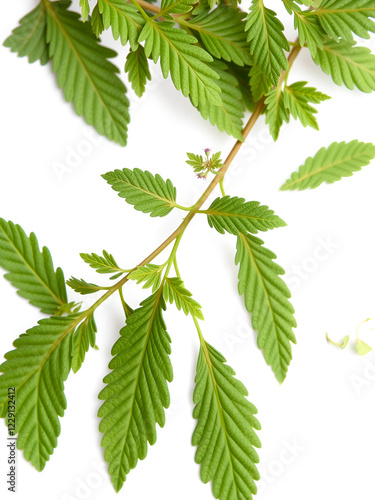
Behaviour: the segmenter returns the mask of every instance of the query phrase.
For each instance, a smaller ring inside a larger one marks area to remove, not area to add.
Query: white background
[[[306,80],[334,98],[319,106],[320,133],[294,123],[284,128],[278,143],[272,143],[262,116],[228,175],[227,193],[268,204],[289,226],[262,235],[268,247],[277,253],[279,263],[286,269],[296,311],[298,343],[286,382],[280,387],[256,346],[256,336],[250,327],[250,319],[237,292],[237,270],[234,264],[235,238],[210,230],[204,217],[196,217],[183,238],[179,253],[180,269],[185,282],[205,311],[204,334],[227,358],[249,390],[251,401],[258,407],[262,442],[260,470],[263,477],[258,498],[292,500],[374,498],[375,434],[375,350],[363,359],[354,352],[355,327],[363,320],[374,315],[375,295],[374,245],[375,164],[338,183],[303,192],[279,192],[279,187],[311,154],[335,141],[356,139],[375,142],[375,96],[337,86],[315,66],[306,50],[302,52],[292,71],[290,81]],[[166,218],[156,220],[136,211],[114,193],[99,175],[117,168],[142,168],[171,179],[177,188],[179,204],[191,205],[206,186],[204,181],[197,180],[185,162],[185,151],[198,152],[207,146],[227,154],[235,141],[210,126],[152,63],[153,81],[141,101],[129,90],[132,117],[126,149],[97,136],[63,99],[50,66],[30,65],[4,47],[0,49],[1,65],[1,125],[0,216],[21,224],[27,232],[35,231],[41,244],[50,247],[55,264],[63,267],[67,279],[70,275],[106,283],[78,257],[80,252],[110,251],[123,267],[132,267],[142,260],[179,224],[183,214],[177,211]],[[23,499],[58,500],[116,498],[104,465],[96,414],[100,404],[97,399],[110,357],[110,350],[124,321],[118,296],[112,298],[96,312],[99,351],[90,351],[82,369],[65,383],[68,405],[57,449],[42,474],[37,472],[18,453],[18,498]],[[130,473],[120,496],[131,499],[212,499],[210,486],[201,484],[190,441],[194,426],[192,396],[198,340],[192,321],[170,308],[165,315],[173,346],[174,381],[170,386],[172,401],[164,430],[158,430],[158,443],[149,449],[148,457]],[[0,352],[11,350],[13,340],[41,318],[40,313],[17,295],[11,285],[3,279],[0,283],[1,322]],[[0,21],[0,41],[4,39],[36,2],[5,0]],[[58,178],[56,164],[68,164],[70,151],[80,149],[89,133],[96,143],[87,156],[78,158],[76,167]],[[0,497],[12,497],[6,490],[6,427],[0,426]],[[325,331],[338,340],[350,333],[353,343],[344,352],[325,343]],[[146,294],[132,283],[126,287],[126,297],[134,308]],[[116,62],[123,72],[126,50],[106,32],[104,42],[120,52]],[[291,20],[277,0],[267,3],[280,13],[290,39],[294,38]],[[362,337],[375,347],[375,321],[362,326]],[[361,42],[375,51],[375,40]],[[164,262],[165,254],[155,262]]]

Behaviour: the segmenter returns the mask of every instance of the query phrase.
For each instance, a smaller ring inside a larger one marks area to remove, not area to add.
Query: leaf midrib
[[[50,14],[58,26],[64,37],[66,41],[70,47],[82,69],[93,89],[95,94],[106,111],[111,120],[112,125],[116,128],[118,136],[122,138],[122,132],[117,125],[117,123],[113,116],[111,111],[103,100],[98,88],[94,81],[91,77],[81,57],[74,44],[71,40],[68,33],[64,27],[63,23],[60,21],[59,17],[56,13],[54,8],[50,2],[50,1],[43,0],[45,5],[49,11]],[[71,12],[66,10],[65,12]]]
[[[6,238],[22,261],[30,271],[32,275],[38,279],[46,290],[51,294],[58,304],[60,306],[65,304],[67,302],[65,302],[53,292],[53,291],[43,280],[31,266],[26,260],[24,257],[7,234],[1,227],[0,230],[2,233]],[[14,274],[18,274],[20,273],[14,272],[12,273]],[[31,244],[30,240],[28,240],[30,244],[31,246]]]
[[[328,169],[344,163],[349,162],[358,158],[364,155],[364,152],[359,152],[358,154],[354,155],[349,158],[342,159],[339,161],[330,163],[327,165],[318,169],[303,175],[303,176],[298,179],[287,184],[287,187],[297,184],[303,181],[308,178],[312,177]]]
[[[136,380],[134,384],[134,391],[132,395],[131,408],[130,407],[128,422],[125,434],[124,435],[123,445],[121,448],[121,456],[119,464],[119,468],[123,467],[122,466],[122,459],[127,441],[127,437],[129,432],[131,423],[134,417],[133,415],[134,405],[139,384],[139,381],[143,366],[143,362],[146,354],[148,345],[150,338],[154,320],[156,313],[158,307],[162,296],[162,286],[158,292],[157,296],[155,297],[155,301],[152,313],[149,320],[149,324],[144,345],[144,347],[138,369]],[[117,486],[120,486],[119,482],[116,482]]]
[[[171,207],[175,207],[176,206],[175,201],[176,200],[172,199],[165,198],[153,192],[147,190],[143,188],[121,178],[114,177],[115,182],[125,184],[125,185],[142,192],[148,195],[161,201],[166,202],[167,205]],[[113,180],[112,178],[111,181]]]
[[[250,245],[247,240],[245,236],[241,234],[239,236],[242,240],[245,247],[248,251],[248,253],[253,264],[256,272],[259,277],[269,308],[270,313],[271,311],[272,319],[272,325],[275,335],[278,353],[278,361],[280,372],[282,376],[284,371],[281,364],[282,355],[280,350],[280,346],[281,342],[279,341],[278,330],[276,324],[274,312],[270,302],[269,295],[264,283],[263,275],[260,271],[254,256]],[[279,378],[275,371],[274,367],[272,367],[276,374],[277,378]],[[259,336],[260,334],[259,328],[257,329]]]
[[[24,42],[19,51],[17,52],[21,52],[27,44],[31,40],[38,29],[41,23],[42,18],[43,18],[45,13],[43,4],[40,4],[39,9],[40,7],[39,15],[37,19],[37,21],[34,26],[28,37],[26,37]]]
[[[236,489],[236,497],[239,498],[238,493],[237,480],[236,482],[235,475],[236,473],[232,458],[231,447],[228,438],[229,432],[228,434],[227,427],[225,421],[224,414],[218,390],[216,379],[213,368],[210,355],[207,347],[207,343],[202,339],[201,345],[209,372],[216,399],[219,414],[222,427],[224,434],[226,444],[226,448],[228,453],[232,475],[232,479]]]

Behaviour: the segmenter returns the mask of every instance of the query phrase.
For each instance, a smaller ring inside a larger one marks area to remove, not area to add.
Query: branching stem
[[[147,257],[135,268],[146,265],[151,262],[169,246],[173,242],[177,240],[168,261],[168,267],[165,276],[167,276],[176,254],[178,245],[187,227],[206,201],[217,186],[220,185],[223,193],[223,181],[226,173],[264,109],[265,107],[265,98],[263,97],[258,103],[242,132],[243,141],[237,140],[218,173],[213,178],[209,185],[195,204],[191,208],[183,207],[177,207],[188,211],[188,213],[176,230]],[[129,280],[129,273],[113,286],[84,313],[91,314],[108,298],[114,293],[122,288],[125,283]],[[301,45],[295,45],[290,52],[288,60],[289,70],[301,50]],[[135,0],[133,1],[153,12],[160,11],[159,8],[142,0]],[[279,84],[283,82],[288,72],[284,71],[280,77]]]

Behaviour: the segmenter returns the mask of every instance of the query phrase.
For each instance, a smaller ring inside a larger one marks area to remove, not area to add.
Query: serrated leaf
[[[109,464],[109,472],[116,491],[120,490],[130,470],[136,467],[138,459],[145,459],[149,442],[152,446],[156,441],[156,424],[163,428],[165,421],[164,408],[169,408],[170,400],[167,382],[172,381],[173,373],[169,356],[171,352],[169,336],[161,313],[165,306],[161,290],[144,301],[141,305],[127,320],[127,324],[120,332],[121,336],[112,348],[113,358],[109,365],[111,372],[104,379],[106,386],[99,395],[99,399],[105,400],[97,415],[102,419],[99,428],[103,434],[102,445],[105,449],[104,457]]]
[[[60,434],[60,426],[59,417],[63,417],[66,406],[66,401],[64,393],[64,383],[67,378],[71,368],[71,338],[81,318],[74,316],[54,317],[42,320],[36,326],[20,336],[14,343],[16,349],[9,352],[5,355],[6,361],[0,365],[0,370],[3,374],[0,378],[0,417],[7,417],[8,387],[16,387],[16,416],[17,448],[24,451],[24,455],[39,472],[43,469],[57,445],[57,439]]]
[[[253,98],[250,87],[249,75],[250,71],[250,66],[245,66],[241,67],[231,63],[227,65],[228,69],[227,71],[233,76],[234,76],[238,83],[238,89],[241,94],[241,99],[246,109],[252,112],[255,109],[256,103]]]
[[[122,45],[126,45],[129,40],[132,50],[135,51],[138,47],[138,37],[145,23],[144,19],[135,6],[120,0],[98,0],[99,11],[100,11],[105,29],[112,29],[113,37],[116,41],[119,37]]]
[[[89,24],[80,22],[78,14],[67,10],[71,1],[62,0],[54,2],[45,2],[47,13],[47,41],[49,45],[49,53],[52,60],[52,70],[57,73],[57,80],[59,87],[63,89],[66,101],[73,102],[76,113],[84,118],[89,125],[93,125],[99,133],[125,147],[127,138],[127,127],[130,119],[128,111],[129,103],[125,95],[126,88],[116,74],[119,70],[107,60],[115,56],[115,52],[100,45]]]
[[[45,65],[49,60],[48,46],[46,38],[46,11],[43,3],[40,3],[38,6],[20,20],[20,26],[14,29],[11,35],[4,41],[4,46],[10,48],[12,52],[17,52],[20,57],[28,56],[29,62],[32,63],[39,60],[42,65]]]
[[[320,24],[326,33],[337,42],[341,39],[345,39],[349,41],[353,40],[353,33],[362,38],[369,39],[370,37],[369,32],[375,32],[375,22],[369,18],[375,18],[375,5],[373,0],[323,0],[318,9],[311,11],[307,11],[303,14],[307,17],[315,18]]]
[[[159,174],[153,175],[149,172],[138,169],[131,170],[125,169],[106,173],[102,176],[112,187],[116,191],[120,197],[125,199],[127,203],[133,205],[135,209],[146,213],[150,213],[151,217],[163,217],[170,213],[176,205],[176,189],[170,180],[164,181]]]
[[[90,13],[90,9],[89,0],[79,0],[79,5],[81,9],[82,17],[83,22],[87,21],[88,17]]]
[[[103,250],[103,256],[99,256],[98,254],[94,253],[90,254],[86,253],[81,253],[80,256],[84,261],[86,263],[97,272],[101,274],[109,274],[116,273],[117,277],[125,272],[125,270],[119,267],[114,257],[105,250]]]
[[[93,294],[91,293],[96,293],[104,289],[100,286],[92,283],[89,283],[82,279],[78,279],[74,277],[72,277],[65,283],[76,292],[82,295]]]
[[[180,14],[178,15],[189,13],[192,9],[197,0],[162,0],[161,5],[161,10],[159,16],[164,17],[167,15],[176,14]]]
[[[221,96],[222,102],[219,106],[211,104],[208,100],[205,104],[199,103],[197,108],[205,120],[209,119],[210,123],[217,126],[220,131],[225,132],[238,140],[243,141],[242,130],[245,107],[242,98],[241,93],[238,88],[238,82],[234,76],[228,73],[226,64],[216,60],[212,63],[207,63],[219,75],[218,85],[221,90]]]
[[[151,75],[149,69],[148,61],[145,55],[143,46],[139,45],[136,51],[130,51],[127,57],[125,68],[125,72],[128,72],[128,77],[134,91],[138,97],[141,97],[145,91],[147,80],[151,80]]]
[[[323,45],[327,38],[324,32],[319,23],[315,18],[311,17],[304,16],[303,13],[295,12],[294,23],[295,27],[298,31],[299,39],[299,43],[303,46],[306,44],[312,56],[315,57],[318,47],[321,51],[323,49]]]
[[[266,108],[266,124],[269,124],[270,133],[275,142],[278,139],[281,127],[284,122],[289,124],[290,117],[290,113],[289,109],[285,105],[285,94],[280,85],[271,90],[266,96],[265,102]]]
[[[138,41],[144,43],[146,57],[151,57],[156,64],[159,59],[164,79],[170,74],[175,87],[182,92],[185,97],[189,96],[196,107],[200,101],[205,104],[206,100],[215,105],[221,105],[220,89],[215,81],[219,76],[204,63],[212,62],[212,57],[204,50],[196,45],[197,39],[179,28],[175,28],[173,22],[156,22],[150,19],[145,24]]]
[[[74,333],[71,340],[72,344],[71,349],[72,365],[72,369],[75,374],[81,367],[85,359],[85,355],[88,351],[90,347],[95,348],[97,328],[93,313],[86,317],[78,327]]]
[[[104,27],[102,17],[99,11],[99,8],[97,3],[92,12],[91,21],[91,26],[93,31],[97,38],[101,35],[104,30]]]
[[[160,266],[152,264],[147,264],[144,266],[140,266],[129,274],[129,279],[136,281],[137,284],[144,283],[143,288],[152,288],[153,294],[160,287],[162,275],[162,272],[165,266],[162,265]]]
[[[193,400],[196,406],[193,415],[197,421],[192,440],[192,444],[198,447],[195,456],[196,462],[201,465],[200,475],[204,483],[212,481],[213,496],[220,500],[251,499],[257,492],[256,482],[260,478],[256,465],[260,461],[255,448],[260,448],[261,444],[255,430],[260,430],[260,425],[255,416],[257,409],[246,398],[248,392],[242,383],[234,377],[235,373],[233,369],[227,365],[224,357],[210,345],[201,338],[201,346],[198,359]]]
[[[250,202],[245,202],[243,198],[226,196],[215,199],[207,211],[203,212],[207,214],[209,226],[214,228],[222,234],[226,231],[232,234],[237,235],[250,232],[255,234],[259,231],[267,231],[267,230],[285,226],[285,222],[266,206],[262,205],[258,202],[254,201]]]
[[[175,277],[177,278],[167,278],[164,285],[163,290],[163,294],[165,301],[171,303],[175,303],[178,310],[182,310],[186,315],[190,314],[194,317],[203,320],[204,318],[201,308],[201,305],[193,299],[190,291],[185,288],[184,283],[181,278]]]
[[[45,247],[40,251],[37,238],[33,232],[28,237],[20,226],[0,218],[0,266],[8,272],[5,276],[18,290],[17,294],[26,299],[33,305],[40,308],[41,312],[50,315],[57,313],[60,306],[68,303],[64,275],[61,268],[54,269],[52,258],[49,250]]]
[[[344,40],[340,40],[339,44],[334,41],[324,44],[322,50],[318,49],[315,57],[313,57],[315,64],[319,65],[325,73],[330,75],[335,83],[340,86],[343,84],[352,91],[355,86],[361,91],[371,93],[375,88],[375,57],[370,50],[364,47],[356,47],[353,42],[348,42]]]
[[[249,83],[254,101],[258,101],[265,95],[270,91],[272,85],[267,77],[258,67],[254,65],[251,69],[249,73]]]
[[[318,124],[315,115],[318,111],[309,104],[312,103],[318,103],[330,99],[330,97],[318,91],[312,87],[307,87],[307,82],[296,82],[289,86],[286,86],[284,92],[284,101],[285,105],[290,111],[294,119],[299,119],[301,123],[304,127],[310,126],[316,130],[319,130]]]
[[[354,172],[360,171],[362,167],[368,165],[371,160],[375,158],[375,146],[370,143],[365,143],[354,140],[348,143],[343,142],[339,143],[335,142],[331,144],[328,148],[322,147],[314,157],[307,158],[305,164],[300,167],[298,171],[292,173],[290,179],[286,181],[280,189],[283,190],[302,190],[310,188],[313,189],[321,185],[323,182],[332,183],[346,177],[352,176]]]
[[[209,53],[216,58],[223,59],[228,62],[233,62],[240,66],[252,64],[252,59],[250,55],[250,49],[246,34],[244,30],[245,24],[243,20],[245,14],[226,5],[220,5],[219,7],[207,14],[206,13],[195,17],[188,21],[181,21],[182,25],[197,31],[203,44]]]
[[[235,263],[239,264],[238,285],[239,294],[244,295],[245,307],[251,315],[253,329],[258,331],[258,347],[263,350],[266,363],[271,366],[277,379],[281,384],[284,380],[292,357],[291,342],[297,343],[292,329],[297,326],[294,317],[294,308],[288,300],[291,296],[288,288],[279,275],[285,274],[284,270],[272,260],[277,256],[262,245],[265,243],[260,239],[251,235],[240,235],[237,239],[237,250]]]
[[[276,16],[275,12],[269,9],[264,6],[263,0],[252,0],[252,2],[246,24],[245,29],[248,32],[247,39],[250,44],[250,52],[253,57],[254,62],[273,84],[277,85],[282,69],[288,70],[288,63],[284,51],[290,51],[290,46],[283,32],[284,27]]]

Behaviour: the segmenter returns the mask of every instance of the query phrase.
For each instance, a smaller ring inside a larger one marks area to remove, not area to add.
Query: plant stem
[[[177,229],[147,257],[135,267],[143,266],[151,262],[174,241],[178,238],[172,251],[173,257],[168,260],[168,272],[173,261],[181,238],[186,229],[196,214],[200,212],[200,209],[217,186],[221,184],[227,171],[238,153],[255,124],[265,108],[265,97],[261,98],[242,132],[243,141],[237,140],[218,173],[213,178],[209,185],[198,200],[189,210],[189,212]],[[96,302],[87,310],[87,314],[91,313],[108,298],[119,289],[129,280],[129,273],[114,285]],[[289,69],[294,62],[302,48],[299,44],[293,47],[288,57]],[[142,0],[132,0],[136,3],[155,12],[156,7]],[[280,76],[279,85],[283,82],[288,72],[284,70]]]

